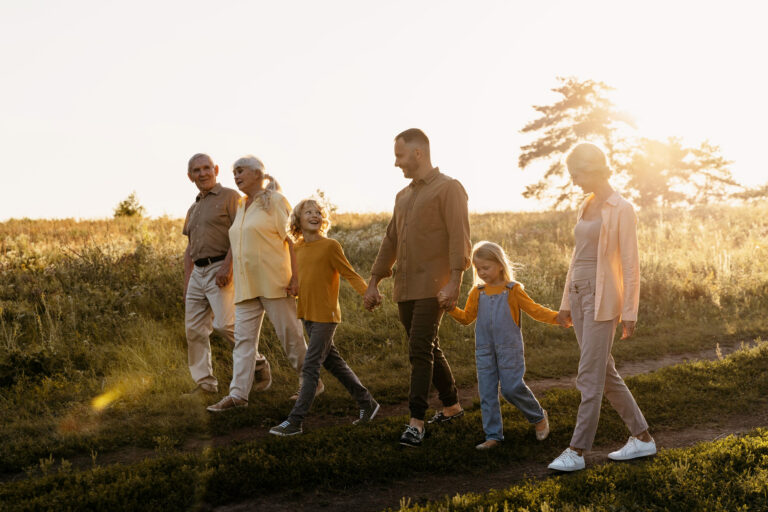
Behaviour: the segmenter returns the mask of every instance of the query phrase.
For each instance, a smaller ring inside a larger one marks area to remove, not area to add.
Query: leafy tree
[[[609,163],[613,169],[622,168],[621,138],[617,134],[619,127],[635,127],[634,122],[628,114],[619,111],[608,97],[613,88],[602,82],[590,80],[580,81],[572,77],[568,78],[558,77],[560,85],[551,90],[563,97],[551,105],[532,107],[542,116],[526,125],[521,132],[538,134],[539,138],[529,144],[522,146],[518,165],[523,170],[533,162],[543,160],[549,164],[547,171],[539,182],[526,187],[523,197],[550,200],[557,206],[570,201],[572,188],[563,163],[563,156],[577,143],[582,140],[598,141],[606,148]]]
[[[524,169],[533,162],[541,160],[548,162],[549,167],[540,181],[527,187],[522,195],[552,202],[555,207],[571,203],[573,197],[571,184],[565,172],[564,157],[573,146],[584,139],[599,142],[605,147],[609,164],[621,183],[625,193],[641,206],[687,204],[702,204],[734,197],[737,190],[744,190],[733,178],[729,167],[731,163],[720,154],[720,148],[706,141],[695,147],[685,147],[679,137],[671,137],[664,141],[619,135],[624,127],[635,127],[630,117],[618,110],[607,96],[614,89],[603,83],[590,80],[580,81],[574,78],[557,78],[562,84],[552,90],[563,97],[552,105],[532,107],[542,116],[523,127],[522,133],[538,133],[540,138],[520,148],[519,167]]]
[[[758,187],[745,189],[742,191],[734,194],[734,198],[746,201],[762,200],[763,199],[768,198],[768,182],[766,184]]]
[[[145,207],[140,204],[136,195],[135,190],[124,200],[118,203],[114,210],[114,218],[125,217],[142,217],[145,211]]]

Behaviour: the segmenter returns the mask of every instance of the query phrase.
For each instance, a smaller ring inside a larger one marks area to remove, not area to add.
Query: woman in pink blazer
[[[632,205],[613,190],[608,180],[611,173],[602,150],[593,144],[584,143],[576,146],[567,157],[566,163],[573,182],[589,194],[579,208],[574,232],[575,246],[568,272],[558,318],[561,325],[573,325],[580,349],[580,358],[576,386],[582,394],[571,445],[550,464],[548,468],[563,471],[573,471],[585,468],[583,452],[591,449],[597,429],[603,393],[622,418],[632,435],[622,449],[608,454],[612,460],[626,460],[656,454],[656,445],[648,430],[648,425],[634,398],[616,369],[611,351],[617,324],[622,323],[622,340],[634,333],[639,301],[639,260],[636,230],[637,218]]]

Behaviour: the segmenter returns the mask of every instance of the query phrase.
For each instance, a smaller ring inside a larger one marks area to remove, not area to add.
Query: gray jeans
[[[340,355],[333,341],[333,336],[339,323],[316,322],[304,320],[304,326],[308,336],[308,346],[302,369],[302,383],[297,401],[288,418],[289,422],[294,425],[300,425],[308,412],[315,396],[321,365],[327,369],[347,390],[361,409],[366,407],[372,402],[372,396]]]

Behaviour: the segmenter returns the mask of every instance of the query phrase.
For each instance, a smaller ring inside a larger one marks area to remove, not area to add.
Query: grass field
[[[0,470],[8,478],[36,480],[77,458],[90,458],[97,467],[102,456],[123,446],[154,450],[159,466],[190,455],[171,454],[188,440],[223,435],[245,427],[264,429],[286,417],[297,378],[287,363],[271,328],[266,324],[260,348],[272,362],[275,383],[269,392],[251,396],[251,408],[229,415],[212,417],[205,411],[206,399],[180,396],[193,385],[187,371],[181,295],[183,239],[180,220],[167,219],[122,221],[14,220],[0,224],[0,413],[4,419],[0,431]],[[640,213],[641,303],[637,334],[628,342],[617,342],[613,351],[618,362],[640,360],[713,346],[717,341],[768,335],[763,318],[768,311],[768,207],[740,208],[714,207],[688,211],[645,211]],[[471,217],[473,240],[487,239],[501,243],[519,266],[516,277],[536,301],[557,309],[572,247],[573,212],[476,214]],[[343,323],[335,337],[342,354],[381,403],[394,404],[407,400],[407,346],[391,300],[373,314],[365,311],[357,294],[346,284],[342,286]],[[573,375],[579,358],[572,332],[526,319],[523,324],[529,378]],[[387,215],[339,215],[330,235],[341,242],[351,262],[366,279],[385,227]],[[442,344],[461,387],[469,387],[474,383],[473,330],[445,318],[441,328]],[[328,391],[317,400],[312,414],[353,415],[355,406],[339,385],[327,378]],[[231,374],[231,352],[222,340],[214,339],[214,366],[224,393]],[[634,385],[660,407],[655,421],[666,422],[664,399],[669,391],[660,384],[646,385],[641,377]],[[702,383],[702,392],[715,406],[729,408],[738,402]],[[400,424],[384,421],[373,436],[391,440]],[[599,435],[614,435],[609,421]],[[219,456],[224,466],[231,462],[225,449]],[[463,297],[470,288],[469,273],[464,280]],[[381,286],[386,296],[391,290],[391,279]],[[310,445],[322,434],[300,441]],[[569,406],[575,397],[562,392]],[[327,436],[344,435],[331,428]]]

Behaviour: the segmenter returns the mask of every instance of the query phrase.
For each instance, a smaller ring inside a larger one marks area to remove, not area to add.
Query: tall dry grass
[[[272,391],[252,397],[254,407],[224,419],[204,414],[205,399],[179,396],[192,385],[187,369],[181,296],[183,247],[180,220],[163,218],[154,220],[123,219],[96,221],[50,220],[13,220],[0,224],[0,414],[4,419],[0,432],[5,441],[0,448],[0,470],[15,471],[50,453],[66,456],[109,450],[127,443],[150,448],[182,442],[187,436],[226,432],[241,426],[263,426],[282,419],[291,406],[285,398],[295,389],[297,378],[287,363],[270,326],[265,326],[260,349],[271,359],[275,383]],[[639,235],[641,250],[641,307],[637,334],[631,341],[615,343],[614,354],[619,361],[710,347],[723,338],[766,334],[763,317],[768,311],[768,207],[714,207],[691,210],[640,211]],[[518,265],[516,275],[536,301],[557,309],[573,243],[574,212],[543,213],[492,213],[471,215],[473,242],[484,238],[500,243]],[[397,317],[397,306],[389,300],[372,315],[363,309],[360,298],[346,283],[340,292],[344,319],[335,339],[344,356],[382,403],[406,400],[408,384],[407,343]],[[572,332],[523,319],[528,377],[573,374],[579,357]],[[353,265],[367,278],[389,216],[338,214],[330,235],[340,241]],[[446,318],[441,327],[441,342],[461,386],[474,383],[473,331]],[[350,414],[353,405],[341,387],[327,377],[328,389],[314,408],[328,414]],[[231,375],[231,354],[226,344],[214,337],[214,367],[224,391]],[[383,282],[382,291],[391,297],[391,279]],[[467,273],[463,287],[464,298],[471,284]],[[91,402],[96,396],[106,400],[106,406]]]

